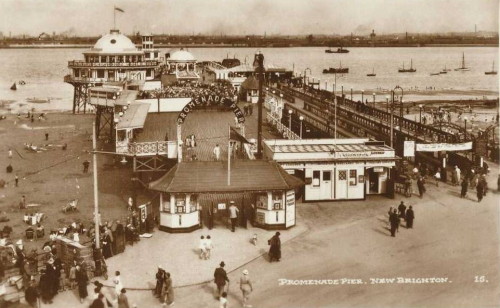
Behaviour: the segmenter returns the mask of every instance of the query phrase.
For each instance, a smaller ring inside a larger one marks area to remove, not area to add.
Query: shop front
[[[275,162],[251,160],[253,161],[236,161],[231,167],[229,178],[227,164],[219,162],[180,162],[161,178],[149,184],[149,188],[154,191],[160,192],[160,230],[172,233],[193,231],[205,225],[212,227],[216,217],[227,220],[230,201],[233,201],[240,211],[240,223],[249,219],[255,226],[267,229],[286,229],[295,225],[295,191],[303,186],[303,182],[285,171]]]
[[[301,140],[266,140],[264,148],[265,155],[279,163],[287,172],[301,176],[305,183],[304,192],[304,201],[341,200],[363,200],[370,194],[385,194],[391,191],[388,186],[392,182],[389,181],[391,168],[395,166],[396,157],[393,149],[380,142],[369,141],[368,139],[303,139]]]

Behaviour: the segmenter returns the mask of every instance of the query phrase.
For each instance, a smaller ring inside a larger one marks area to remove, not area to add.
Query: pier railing
[[[277,129],[280,134],[285,138],[290,139],[302,139],[298,135],[289,129],[288,127],[281,123],[280,119],[274,115],[269,112],[267,112],[267,120],[271,125]]]
[[[125,146],[117,143],[116,146],[116,151],[125,155],[136,156],[144,156],[163,155],[167,155],[168,158],[177,158],[177,141],[158,141],[156,142],[133,142],[129,143]]]
[[[82,60],[73,60],[68,62],[68,67],[72,68],[75,67],[116,67],[120,68],[127,67],[153,67],[158,66],[159,62],[157,60],[153,60],[138,62],[122,62],[108,63],[90,62],[86,62]]]

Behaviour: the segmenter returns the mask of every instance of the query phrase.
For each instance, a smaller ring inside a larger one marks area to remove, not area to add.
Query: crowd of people
[[[213,97],[217,96],[228,100],[232,103],[236,94],[236,91],[230,83],[226,82],[217,82],[209,85],[197,82],[195,83],[185,83],[177,82],[172,85],[152,91],[141,91],[138,96],[143,99],[164,98],[193,98],[201,96],[207,96],[212,95]],[[206,107],[210,104],[214,104],[214,102],[206,102]],[[218,104],[223,104],[225,100],[221,100]]]

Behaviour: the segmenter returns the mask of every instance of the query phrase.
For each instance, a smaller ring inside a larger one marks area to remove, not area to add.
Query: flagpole
[[[228,141],[228,160],[227,181],[229,187],[230,185],[230,174],[231,156],[231,140],[230,131],[231,129],[229,124],[228,126],[229,130]]]
[[[114,21],[113,30],[116,30],[116,7],[115,5],[113,10],[114,16]]]

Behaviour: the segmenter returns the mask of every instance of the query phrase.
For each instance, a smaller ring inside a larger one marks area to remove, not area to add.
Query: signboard
[[[295,203],[296,205],[295,198],[295,192],[294,190],[290,190],[286,192],[285,200],[286,204],[285,209],[285,227],[288,228],[295,225]]]
[[[478,138],[474,143],[474,151],[476,155],[481,156],[487,156],[487,140],[482,138]]]
[[[238,121],[238,123],[245,123],[245,118],[243,113],[232,99],[228,97],[223,97],[218,95],[214,94],[202,95],[194,98],[187,104],[184,107],[179,114],[177,118],[177,123],[182,125],[188,114],[192,111],[198,106],[208,105],[212,104],[221,105],[225,105],[230,107]]]
[[[388,152],[381,150],[383,151],[364,151],[346,152],[336,151],[335,154],[335,158],[341,158],[339,159],[346,158],[363,158],[384,157],[393,157],[394,153],[392,151]]]
[[[140,217],[142,222],[145,222],[146,220],[147,215],[146,204],[143,204],[138,207],[140,211]]]
[[[226,208],[226,204],[224,203],[218,203],[217,208],[219,210],[225,210]]]
[[[287,191],[286,196],[286,206],[294,206],[295,204],[295,194],[294,190],[289,190],[291,191]]]
[[[256,220],[258,224],[263,225],[265,224],[265,213],[259,212],[257,212],[256,219]]]
[[[472,148],[472,142],[465,142],[467,143],[462,143],[454,144],[446,143],[424,144],[417,144],[416,147],[416,151],[425,152],[446,151],[460,151],[471,150]]]
[[[415,141],[404,141],[404,152],[403,156],[406,157],[414,157],[415,155]]]

